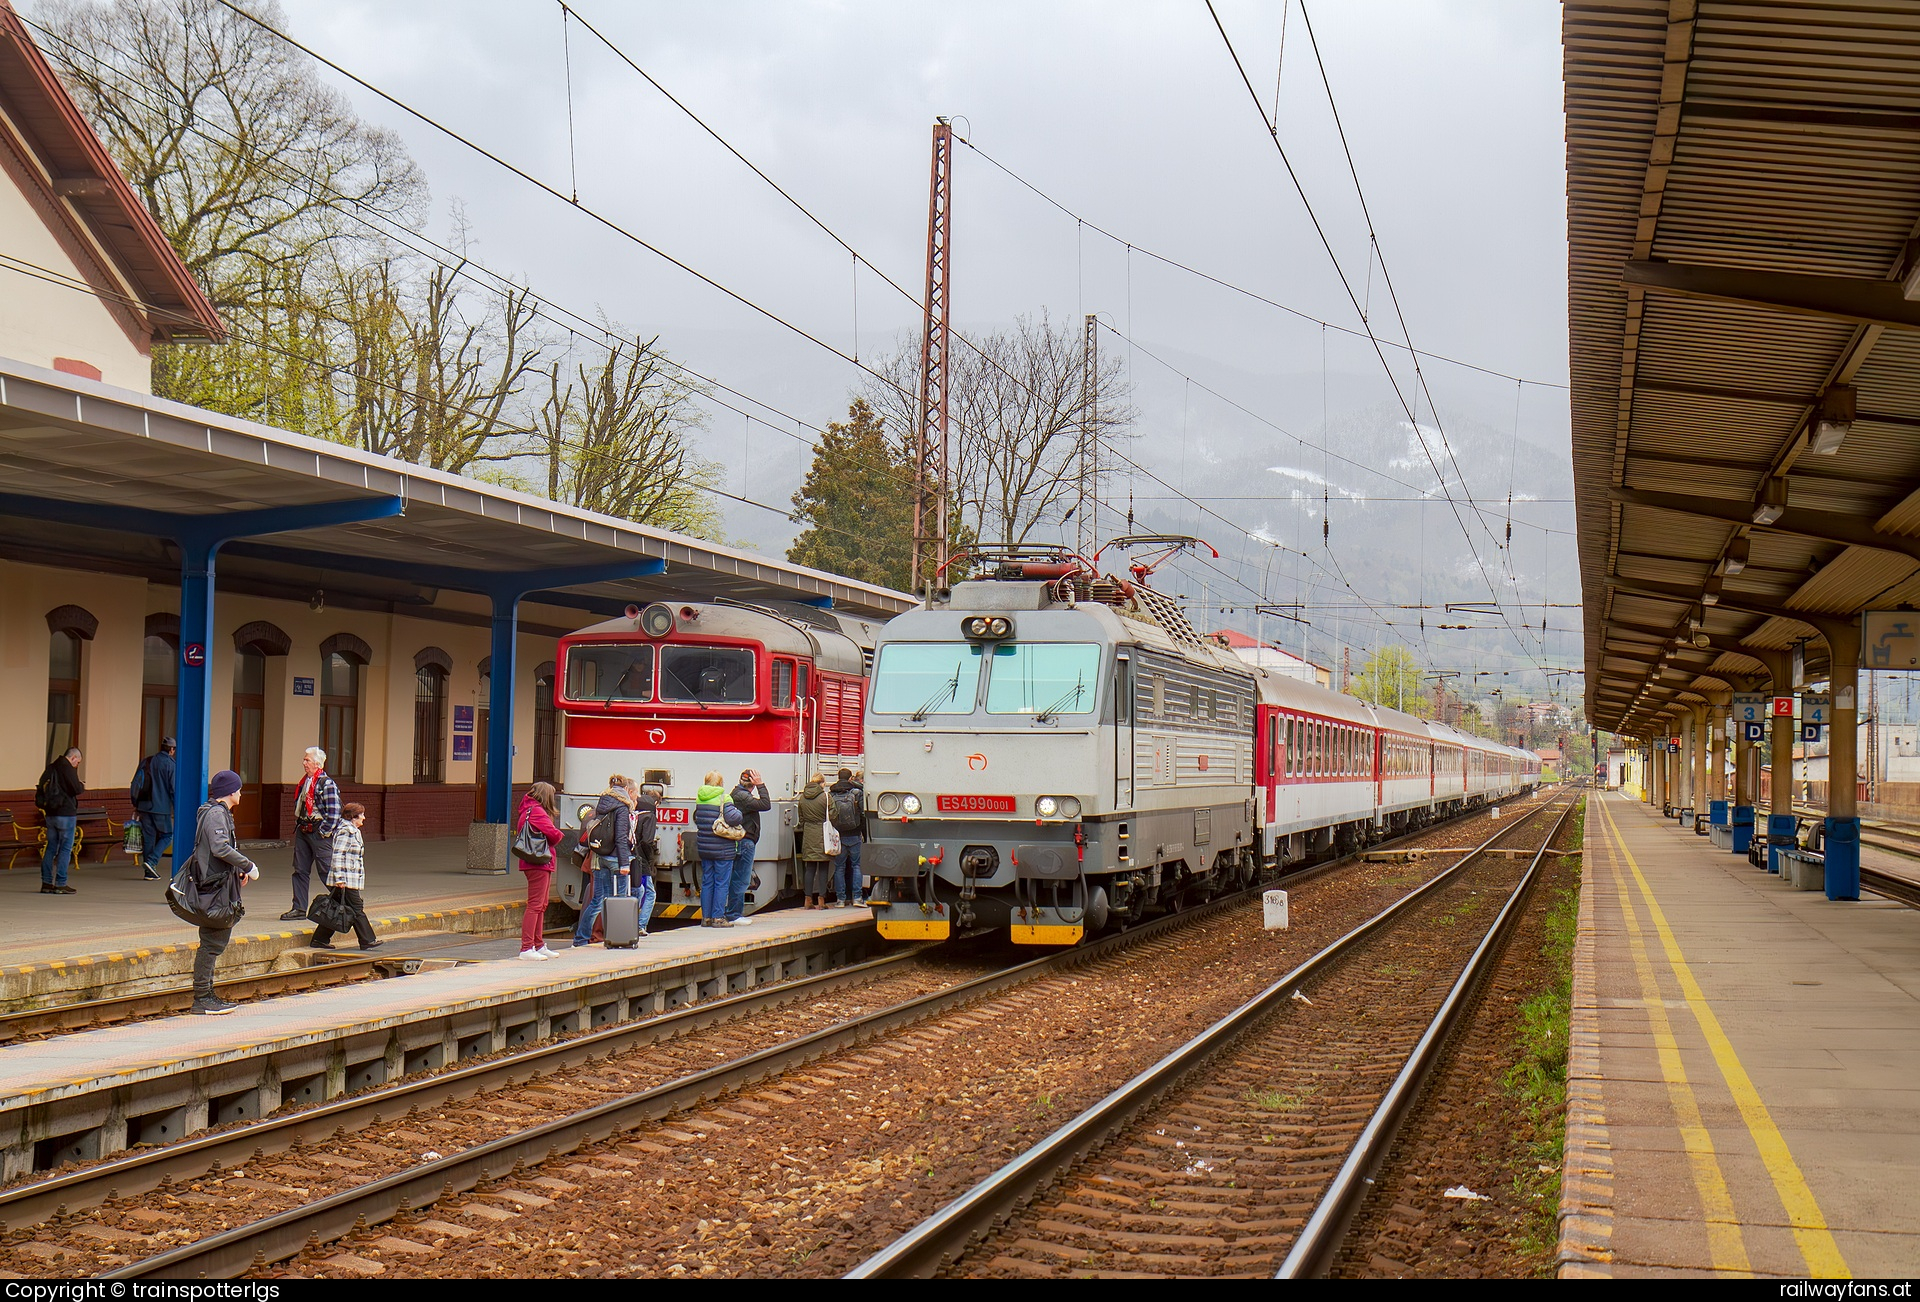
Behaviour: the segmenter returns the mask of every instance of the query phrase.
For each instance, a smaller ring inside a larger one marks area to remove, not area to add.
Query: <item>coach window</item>
[[[1123,655],[1116,658],[1114,684],[1114,723],[1125,726],[1131,722],[1131,711],[1133,704],[1133,685],[1131,679],[1131,662],[1129,657]]]
[[[777,658],[772,661],[771,672],[771,708],[784,710],[792,708],[793,696],[794,662]]]

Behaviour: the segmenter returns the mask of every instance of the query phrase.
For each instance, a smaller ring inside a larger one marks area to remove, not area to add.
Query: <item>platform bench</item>
[[[1783,868],[1782,877],[1796,889],[1812,891],[1824,891],[1824,853],[1799,847],[1781,849]]]

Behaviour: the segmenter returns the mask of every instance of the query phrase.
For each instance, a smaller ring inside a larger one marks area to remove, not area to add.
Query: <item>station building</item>
[[[31,793],[47,761],[74,745],[82,750],[84,854],[91,858],[131,812],[127,790],[138,763],[166,736],[181,737],[181,766],[203,789],[207,771],[231,766],[245,782],[237,821],[243,838],[290,836],[292,799],[306,747],[321,745],[345,798],[367,805],[369,839],[460,835],[476,823],[504,824],[511,790],[488,777],[507,769],[512,787],[557,777],[564,731],[553,706],[556,638],[641,601],[671,599],[807,600],[887,617],[912,602],[901,594],[151,397],[153,346],[225,338],[220,318],[7,4],[0,0],[0,716],[11,723],[0,757],[0,867],[25,861],[39,818]]]

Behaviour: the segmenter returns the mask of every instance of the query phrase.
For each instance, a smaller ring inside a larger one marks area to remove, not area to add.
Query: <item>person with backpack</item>
[[[741,814],[742,839],[735,843],[735,852],[725,915],[728,921],[737,925],[749,921],[744,915],[745,895],[751,884],[757,844],[761,836],[760,814],[771,810],[772,804],[763,776],[755,768],[742,771],[739,783],[730,794],[731,805]]]
[[[633,813],[631,822],[632,854],[631,864],[634,893],[639,897],[639,938],[649,936],[648,924],[651,919],[657,898],[654,876],[658,858],[657,829],[659,787],[641,785],[631,778],[626,778],[625,784],[632,798]]]
[[[830,857],[826,847],[825,831],[830,812],[825,774],[816,772],[808,779],[797,804],[796,855],[800,862],[807,910],[824,908],[830,870]]]
[[[865,825],[864,790],[852,770],[842,767],[828,793],[829,820],[840,835],[842,851],[834,860],[833,878],[837,904],[841,907],[855,907],[862,902],[862,884],[861,853]]]
[[[726,916],[737,844],[744,838],[744,817],[728,802],[723,772],[713,771],[706,774],[701,787],[697,790],[693,818],[701,867],[700,883],[702,926],[721,927],[734,925]],[[725,817],[732,810],[732,819]]]
[[[194,850],[169,890],[181,889],[183,878],[189,878],[198,897],[224,898],[234,904],[236,918],[245,911],[238,908],[237,899],[242,885],[259,878],[259,868],[238,849],[233,810],[240,800],[241,780],[237,773],[227,769],[214,774],[208,786],[209,800],[197,811]],[[238,1005],[216,997],[213,979],[214,967],[231,940],[232,922],[223,927],[199,926],[199,946],[193,969],[194,1002],[190,1011],[197,1015],[220,1015],[231,1013]]]
[[[591,944],[594,923],[608,898],[614,894],[618,877],[630,877],[633,841],[631,828],[633,797],[623,775],[609,776],[607,789],[599,798],[592,816],[582,830],[579,845],[589,854],[592,867],[593,894],[582,911],[573,936],[573,948],[579,949]]]
[[[36,786],[35,803],[44,816],[46,844],[41,866],[42,881],[41,894],[75,894],[78,889],[66,884],[77,828],[79,801],[85,789],[78,772],[83,753],[74,746],[47,765]]]
[[[523,797],[513,824],[516,837],[529,826],[546,840],[550,852],[544,863],[520,858],[519,867],[526,876],[527,898],[523,919],[519,959],[533,961],[551,959],[555,954],[544,941],[544,922],[559,848],[564,838],[555,820],[558,813],[558,793],[551,783],[535,782]]]
[[[141,864],[145,881],[159,880],[157,866],[164,846],[170,850],[173,832],[175,789],[175,738],[161,737],[158,749],[142,761],[134,776],[129,793],[142,833]]]

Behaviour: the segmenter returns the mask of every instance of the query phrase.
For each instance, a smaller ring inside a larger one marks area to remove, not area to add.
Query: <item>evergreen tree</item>
[[[866,582],[909,591],[913,526],[914,470],[908,457],[888,436],[883,421],[861,397],[850,404],[847,421],[829,423],[801,489],[793,496],[794,519],[809,525],[786,552],[789,561]]]

